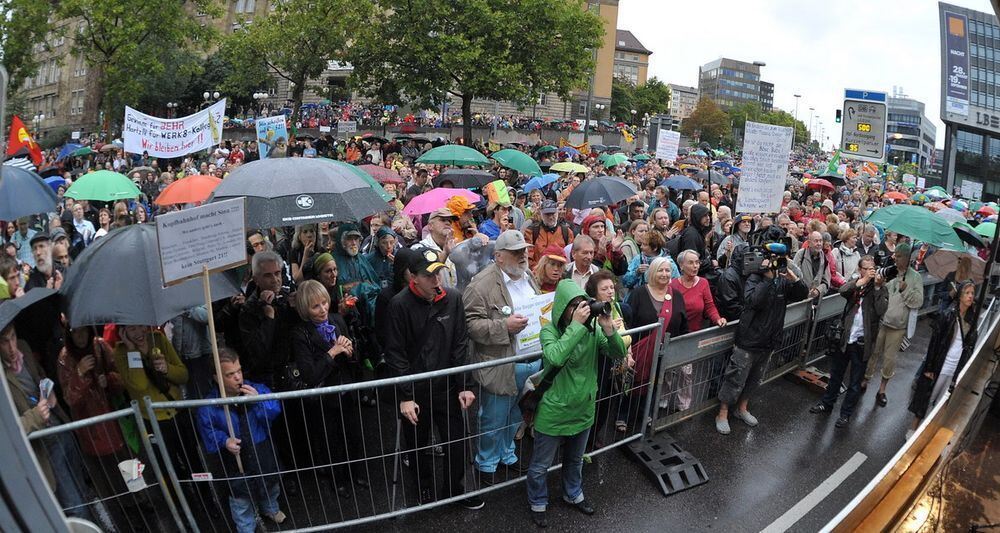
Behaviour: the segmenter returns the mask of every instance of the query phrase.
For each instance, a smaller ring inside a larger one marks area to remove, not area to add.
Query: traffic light
[[[837,123],[841,123],[842,115],[842,111],[839,109],[837,109],[835,115],[835,122]]]

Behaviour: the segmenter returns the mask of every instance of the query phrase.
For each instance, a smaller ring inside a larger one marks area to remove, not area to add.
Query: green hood
[[[581,289],[577,283],[570,279],[564,279],[559,282],[556,288],[554,298],[552,314],[552,321],[560,331],[563,329],[560,324],[564,312],[568,304],[575,298],[580,296],[587,297],[586,293]]]

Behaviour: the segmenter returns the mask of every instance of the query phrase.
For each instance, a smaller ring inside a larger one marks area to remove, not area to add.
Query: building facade
[[[618,29],[616,33],[616,45],[614,57],[613,72],[614,77],[628,81],[637,86],[645,84],[647,79],[649,58],[652,52],[645,47],[630,31]]]
[[[677,122],[682,121],[691,115],[696,107],[698,102],[698,88],[674,84],[669,84],[671,91],[670,114]]]
[[[889,148],[886,161],[893,164],[913,163],[918,165],[921,170],[926,170],[930,165],[933,158],[936,138],[936,127],[925,114],[925,104],[914,99],[903,97],[889,97],[887,104],[887,143]]]
[[[941,116],[946,128],[943,158],[943,179],[949,190],[960,190],[963,182],[970,181],[982,185],[983,198],[993,200],[1000,198],[1000,84],[1000,22],[994,14],[977,11],[939,2],[941,29],[942,66],[941,79]]]
[[[745,103],[758,103],[765,109],[773,108],[773,84],[760,81],[760,70],[764,63],[757,61],[751,63],[727,58],[720,58],[704,65],[699,68],[699,79],[698,92],[701,97],[707,97],[713,100],[722,108],[726,110]]]

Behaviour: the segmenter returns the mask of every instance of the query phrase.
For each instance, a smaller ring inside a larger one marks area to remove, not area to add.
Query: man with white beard
[[[516,305],[536,295],[539,291],[528,269],[528,250],[531,246],[519,230],[507,230],[500,234],[495,245],[495,261],[474,277],[463,294],[469,337],[472,341],[473,362],[489,361],[512,356],[516,353],[516,336],[529,324],[526,316],[512,312]],[[541,360],[528,363],[514,363],[478,370],[475,375],[482,386],[479,415],[480,435],[475,463],[483,484],[491,485],[519,476],[526,471],[527,465],[517,457],[514,441],[515,434],[522,420],[517,401],[528,377],[540,369]],[[506,475],[496,472],[501,465],[506,469]]]
[[[63,276],[62,267],[54,265],[51,242],[49,235],[43,232],[39,232],[30,240],[30,244],[35,265],[30,272],[25,288],[26,291],[39,287],[46,287],[57,290],[61,287]]]

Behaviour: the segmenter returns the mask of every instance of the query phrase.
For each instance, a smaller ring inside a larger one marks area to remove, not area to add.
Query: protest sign
[[[223,119],[225,115],[226,98],[205,109],[185,117],[174,119],[166,119],[150,116],[126,106],[123,130],[124,148],[126,152],[140,154],[146,152],[149,156],[159,158],[173,158],[210,148],[221,143],[222,137]]]
[[[551,315],[554,299],[554,293],[538,295],[515,303],[513,313],[527,317],[528,323],[524,330],[516,334],[516,354],[523,354],[540,349],[540,332],[543,326],[551,321]]]
[[[917,177],[916,186],[921,189],[927,188],[926,187],[926,182],[925,178],[921,177]]]
[[[157,236],[163,282],[165,286],[202,274],[205,267],[211,272],[223,270],[246,263],[247,255],[245,240],[245,198],[240,197],[179,211],[161,214],[156,218]]]
[[[662,160],[676,160],[680,139],[680,133],[668,130],[660,129],[657,141],[655,157]]]
[[[256,133],[259,151],[261,159],[285,157],[287,151],[288,135],[285,115],[261,118],[256,121]]]
[[[357,122],[353,120],[339,120],[337,126],[337,134],[353,134],[357,132]]]
[[[742,171],[736,209],[740,213],[774,213],[780,211],[782,198],[785,186],[788,169],[789,155],[792,145],[793,129],[789,127],[764,124],[747,121],[745,126],[743,150]]]

